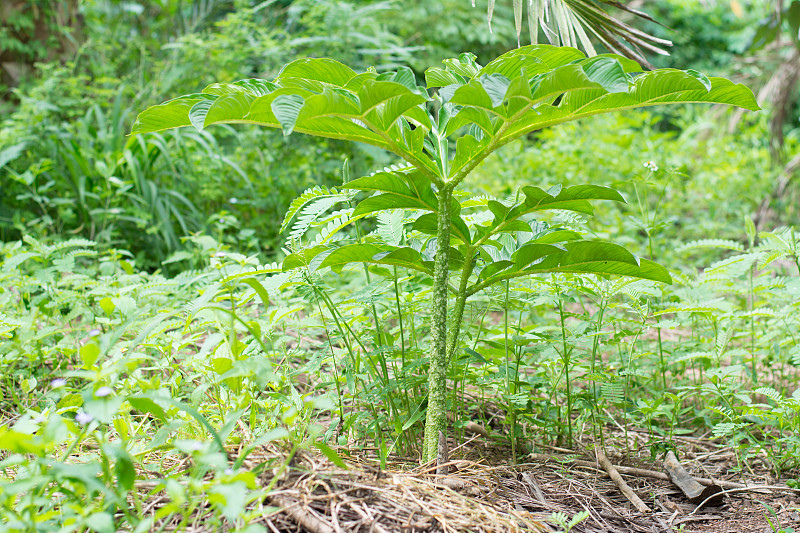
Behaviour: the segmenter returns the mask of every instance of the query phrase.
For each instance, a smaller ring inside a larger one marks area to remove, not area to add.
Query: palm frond
[[[539,44],[540,33],[551,45],[562,46],[580,47],[590,56],[597,55],[591,37],[610,51],[623,55],[649,68],[653,68],[645,57],[643,51],[664,55],[669,55],[664,47],[672,46],[672,42],[655,36],[634,27],[611,15],[604,8],[605,4],[642,20],[659,23],[646,13],[614,0],[512,0],[518,46],[521,46],[523,4],[527,3],[527,19],[531,44]],[[496,0],[489,0],[487,17],[490,30]]]

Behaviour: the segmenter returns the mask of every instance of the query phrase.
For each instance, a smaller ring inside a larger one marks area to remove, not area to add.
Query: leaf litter
[[[243,463],[243,468],[259,473],[257,479],[262,488],[273,487],[263,498],[246,505],[256,518],[250,524],[259,524],[270,532],[339,533],[508,532],[563,532],[553,513],[569,519],[583,512],[587,516],[570,530],[577,533],[655,533],[676,531],[706,533],[762,533],[800,525],[800,492],[770,478],[769,468],[754,460],[744,474],[731,474],[737,463],[732,449],[717,440],[676,436],[682,465],[691,475],[705,483],[709,478],[726,490],[722,506],[693,505],[669,479],[660,462],[652,462],[648,448],[636,445],[646,439],[646,432],[628,431],[634,448],[626,459],[623,432],[606,435],[606,452],[627,483],[651,510],[645,512],[637,511],[594,458],[589,439],[577,443],[576,451],[550,446],[547,453],[530,453],[524,463],[509,464],[510,447],[478,435],[453,451],[446,475],[436,475],[436,464],[423,465],[393,457],[382,470],[374,447],[345,456],[345,447],[338,450],[348,468],[336,467],[328,458],[306,450],[297,452],[286,471],[263,467],[284,460],[288,453],[273,443],[256,449]],[[215,511],[209,506],[199,506],[189,525],[178,516],[159,517],[158,510],[170,501],[158,479],[136,482],[147,503],[143,509],[153,517],[155,530],[205,532],[202,519]],[[229,448],[228,452],[233,458],[242,450]],[[785,474],[797,477],[798,471]]]

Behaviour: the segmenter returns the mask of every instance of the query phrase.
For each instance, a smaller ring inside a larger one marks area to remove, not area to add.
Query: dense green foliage
[[[358,71],[410,71],[409,88],[425,85],[424,68],[468,49],[483,63],[516,45],[511,2],[497,2],[490,35],[483,9],[471,9],[469,0],[373,2],[361,1],[82,1],[74,56],[42,62],[0,107],[0,362],[4,365],[0,438],[0,529],[12,531],[152,531],[168,523],[187,530],[200,516],[210,530],[267,531],[260,520],[271,511],[262,497],[277,485],[299,451],[323,454],[333,461],[377,449],[378,458],[420,459],[428,396],[433,248],[430,222],[415,204],[352,220],[354,211],[376,201],[365,185],[373,168],[403,174],[400,161],[382,149],[241,125],[127,136],[140,109],[218,81],[277,77],[281,66],[304,56],[332,57]],[[593,201],[593,210],[539,212],[481,250],[479,270],[496,262],[496,276],[536,234],[618,243],[637,256],[663,265],[673,283],[584,273],[554,272],[495,280],[464,301],[463,323],[447,369],[447,405],[457,443],[471,421],[488,428],[490,443],[509,446],[516,460],[544,445],[568,446],[578,440],[603,442],[610,426],[640,431],[653,454],[679,446],[678,435],[710,435],[732,445],[739,470],[761,460],[777,479],[797,478],[800,465],[800,265],[798,261],[798,191],[791,186],[772,203],[773,213],[755,229],[751,218],[784,172],[771,156],[769,111],[744,115],[729,133],[725,111],[698,107],[627,111],[536,131],[491,153],[453,192],[470,240],[529,195],[592,183],[615,189],[627,201]],[[672,58],[650,57],[652,63],[728,75],[755,70],[759,63],[738,61],[767,11],[754,1],[738,17],[721,1],[699,11],[692,1],[653,1],[651,14],[678,33],[653,26],[645,29],[677,43]],[[353,266],[329,269],[319,264],[349,245],[408,248],[420,255],[405,263],[362,253]],[[787,121],[784,151],[798,151],[798,131]],[[155,511],[147,503],[158,494],[165,499]],[[466,245],[454,236],[453,250]]]
[[[758,111],[752,91],[723,78],[709,78],[694,70],[663,69],[642,73],[642,67],[629,59],[609,54],[589,58],[574,48],[532,44],[510,51],[481,66],[470,53],[461,54],[425,71],[426,88],[438,91],[433,98],[417,82],[409,68],[377,74],[373,68],[361,74],[332,59],[302,58],[283,66],[275,80],[251,79],[209,85],[203,92],[177,97],[141,112],[132,128],[135,134],[192,126],[201,131],[214,124],[252,124],[281,129],[286,137],[295,131],[314,136],[359,142],[392,152],[407,162],[343,184],[345,188],[378,193],[349,210],[338,211],[316,247],[295,250],[283,262],[284,272],[303,267],[308,273],[327,268],[337,271],[352,263],[385,265],[423,272],[431,278],[431,333],[423,460],[446,462],[446,376],[453,356],[460,351],[459,336],[466,299],[499,283],[526,276],[549,273],[584,273],[620,275],[671,283],[667,270],[647,259],[639,259],[618,245],[588,240],[561,225],[551,226],[537,218],[542,211],[559,210],[592,214],[591,200],[625,201],[615,190],[593,184],[543,189],[527,185],[516,191],[514,201],[480,198],[457,202],[455,189],[494,151],[524,136],[547,127],[605,113],[661,104],[690,103],[721,103]],[[418,212],[413,226],[424,238],[406,243],[396,235],[390,242],[329,243],[340,229],[369,214],[389,216],[399,210],[401,220],[407,208]],[[327,193],[325,205],[354,199]],[[314,196],[289,209],[288,220]],[[456,292],[451,314],[447,311],[450,291]],[[462,215],[464,208],[484,207],[482,211]],[[460,274],[454,290],[450,271]]]

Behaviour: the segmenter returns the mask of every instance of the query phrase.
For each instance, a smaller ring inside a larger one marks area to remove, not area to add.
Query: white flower
[[[99,398],[105,397],[110,395],[114,392],[113,391],[110,387],[106,386],[102,386],[95,391],[95,396]]]
[[[653,172],[657,172],[658,168],[657,164],[653,161],[649,161],[645,162],[643,166]]]
[[[85,425],[91,422],[93,419],[92,415],[89,414],[85,412],[81,411],[75,415],[75,421],[82,425]]]

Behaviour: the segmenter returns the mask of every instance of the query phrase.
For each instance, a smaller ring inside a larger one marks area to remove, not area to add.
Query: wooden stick
[[[294,520],[297,524],[313,533],[335,533],[333,528],[329,524],[310,513],[305,512],[300,507],[300,502],[284,495],[276,494],[266,496],[270,501],[277,506]]]
[[[601,448],[597,447],[595,451],[598,462],[604,469],[620,490],[639,512],[644,513],[650,513],[651,511],[647,506],[633,491],[627,483],[622,478],[620,474],[608,459]]]
[[[529,454],[528,457],[536,461],[543,462],[556,462],[565,463],[597,469],[599,465],[593,462],[575,459],[566,460],[562,457],[544,454]],[[630,467],[614,465],[620,474],[642,477],[646,477],[670,481],[669,476],[662,472]],[[698,482],[707,486],[716,485],[726,489],[737,489],[748,488],[748,486],[741,483],[719,480],[714,480],[706,478],[693,478]]]
[[[800,493],[800,489],[796,489],[786,486],[762,485],[754,485],[754,486],[732,489],[723,490],[720,494],[724,494],[740,492],[746,492],[764,490],[786,490],[798,493]],[[697,505],[697,506],[688,516],[695,515],[706,503],[717,495],[716,494],[710,496]]]

